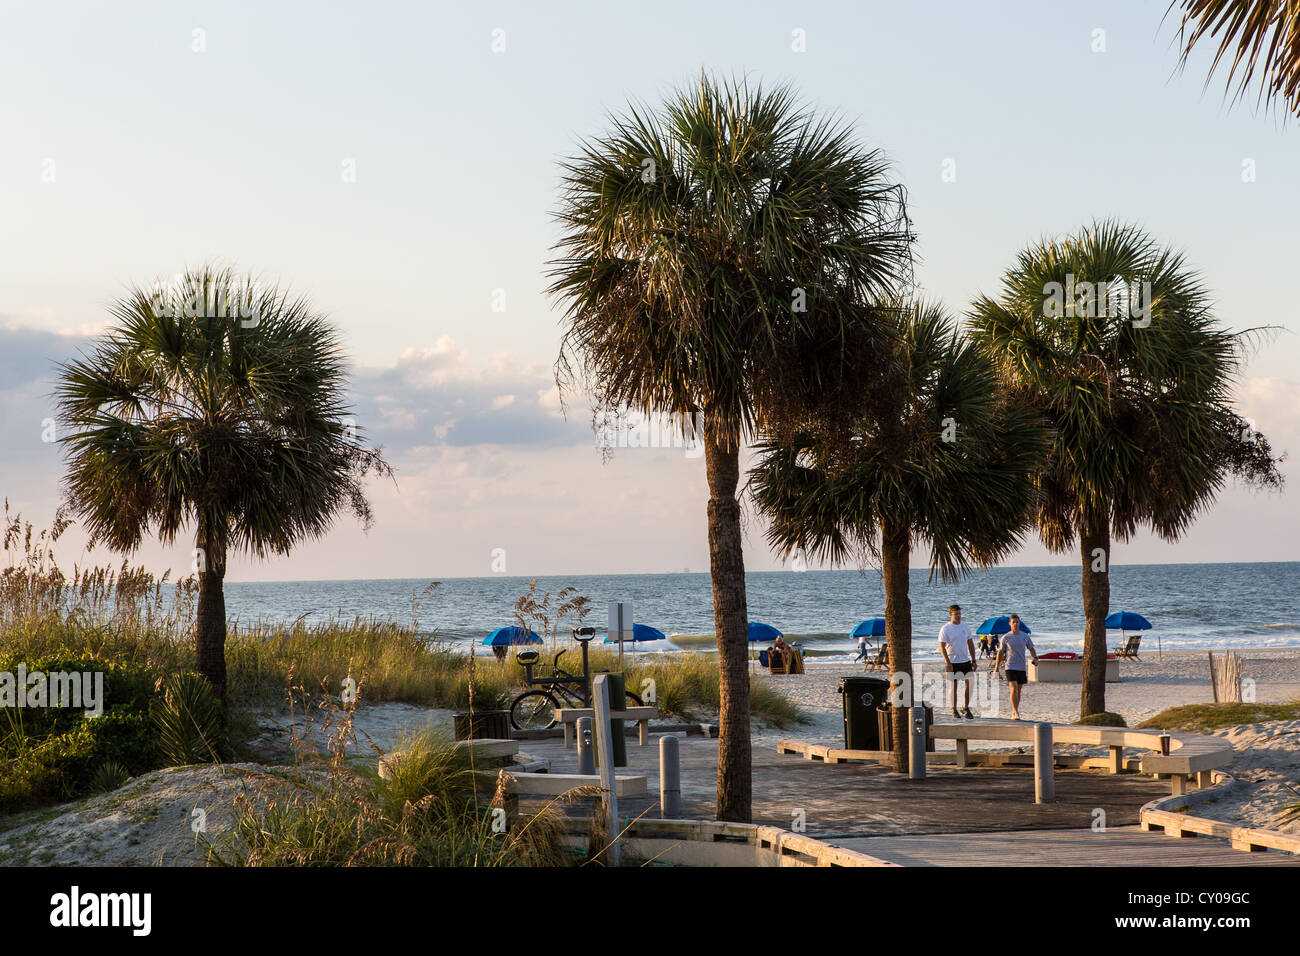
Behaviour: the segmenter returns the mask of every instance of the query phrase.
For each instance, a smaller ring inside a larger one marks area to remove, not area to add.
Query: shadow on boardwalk
[[[873,764],[826,764],[794,755],[778,755],[773,745],[756,743],[753,755],[753,822],[789,829],[800,819],[810,837],[867,836],[1091,827],[1099,812],[1104,812],[1106,827],[1135,825],[1143,803],[1168,793],[1168,783],[1130,775],[1115,776],[1096,771],[1057,770],[1055,803],[1036,805],[1031,769],[931,767],[926,780],[913,781]],[[710,820],[714,815],[717,743],[697,736],[680,740],[683,815]],[[618,773],[647,775],[649,795],[620,800],[620,816],[658,816],[658,738],[642,749],[630,738],[627,745],[628,765]],[[527,741],[526,751],[550,760],[552,772],[577,772],[576,751],[564,749],[560,741]]]

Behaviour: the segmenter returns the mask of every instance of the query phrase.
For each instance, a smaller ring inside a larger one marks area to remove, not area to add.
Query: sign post
[[[632,607],[630,603],[620,602],[610,602],[608,606],[609,621],[608,626],[609,633],[618,643],[619,667],[621,672],[623,666],[623,642],[634,638],[633,626]]]
[[[596,731],[596,743],[599,750],[599,770],[603,801],[605,836],[607,843],[607,858],[609,865],[619,866],[621,848],[619,840],[616,784],[610,722],[611,703],[609,685],[609,675],[601,674],[596,677],[593,690]]]

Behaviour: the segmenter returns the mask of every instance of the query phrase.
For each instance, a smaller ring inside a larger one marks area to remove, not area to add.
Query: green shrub
[[[161,696],[154,699],[150,707],[152,723],[157,733],[157,747],[163,758],[172,766],[219,761],[230,752],[223,726],[221,705],[205,678],[193,673],[180,673],[166,678],[160,685]]]
[[[148,707],[156,695],[154,675],[144,666],[136,663],[108,662],[95,658],[50,657],[24,661],[28,674],[84,671],[104,673],[102,715],[86,718],[84,710],[67,707],[5,708],[0,717],[0,813],[7,813],[76,798],[100,790],[95,776],[106,763],[118,764],[128,775],[138,775],[162,766]],[[21,658],[11,654],[0,660],[0,670],[15,672]]]
[[[1104,711],[1084,717],[1074,723],[1077,725],[1127,727],[1126,720],[1119,714],[1114,712]]]
[[[115,761],[109,760],[100,765],[93,775],[90,782],[91,789],[96,792],[110,792],[118,789],[126,783],[132,777],[123,765]]]

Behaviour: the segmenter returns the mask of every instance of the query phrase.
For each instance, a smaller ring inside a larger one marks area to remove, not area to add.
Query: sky
[[[58,506],[59,452],[46,433],[53,370],[108,326],[108,305],[125,290],[215,259],[305,293],[335,324],[352,360],[355,418],[396,467],[396,480],[371,486],[376,523],[368,533],[343,517],[328,536],[268,562],[232,557],[229,580],[518,575],[708,569],[704,461],[682,448],[623,448],[603,462],[581,394],[559,399],[553,370],[562,333],[560,307],[543,292],[557,229],[558,164],[631,102],[655,103],[704,71],[793,84],[808,105],[849,121],[862,145],[883,150],[908,193],[923,289],[960,315],[978,293],[993,293],[1021,247],[1107,216],[1136,222],[1185,254],[1213,292],[1216,315],[1227,328],[1274,327],[1240,374],[1238,406],[1279,449],[1294,453],[1284,468],[1294,487],[1300,443],[1300,330],[1292,287],[1300,210],[1300,131],[1274,114],[1224,100],[1222,76],[1205,83],[1210,50],[1177,71],[1176,27],[1163,2],[1093,2],[547,3],[0,3],[0,496],[40,526]],[[1144,534],[1115,548],[1113,563],[1300,560],[1300,513],[1291,490],[1266,495],[1230,486],[1179,543]],[[757,571],[789,567],[766,546],[761,519],[747,515],[746,567]],[[136,557],[152,568],[189,572],[189,550],[149,544]],[[1077,564],[1076,556],[1051,554],[1030,538],[1009,564]],[[60,558],[84,561],[76,527],[61,541]]]

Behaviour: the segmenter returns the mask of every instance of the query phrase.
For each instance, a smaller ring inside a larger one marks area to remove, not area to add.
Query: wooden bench
[[[1234,755],[1231,745],[1221,738],[1181,733],[1170,734],[1170,754],[1161,754],[1161,731],[1097,726],[1053,724],[1052,743],[1109,747],[1108,769],[1113,773],[1123,772],[1125,748],[1144,750],[1139,762],[1139,772],[1170,777],[1173,796],[1185,793],[1189,778],[1196,776],[1198,786],[1209,786],[1211,771],[1229,766]],[[957,745],[957,766],[967,766],[968,740],[1033,741],[1035,723],[1031,722],[977,721],[954,724],[934,724],[930,730],[935,739],[954,739]]]
[[[560,795],[580,787],[601,787],[600,775],[511,772],[507,770],[501,772],[507,789],[512,794],[539,795]],[[618,797],[646,795],[648,791],[647,777],[643,775],[615,775],[615,792]]]
[[[629,707],[620,711],[611,711],[611,719],[637,722],[639,746],[647,746],[649,736],[649,720],[659,717],[658,707],[653,706]],[[562,723],[564,731],[564,746],[569,749],[576,747],[576,723],[578,719],[585,717],[595,718],[595,708],[558,708],[556,712],[556,719]]]
[[[1213,772],[1231,765],[1234,753],[1230,744],[1222,738],[1182,733],[1170,733],[1170,754],[1161,753],[1161,731],[1099,726],[1052,724],[1051,744],[1074,744],[1109,747],[1109,755],[1105,762],[1110,773],[1123,773],[1126,764],[1124,754],[1125,748],[1143,751],[1137,765],[1138,772],[1170,777],[1172,795],[1184,795],[1193,776],[1199,789],[1209,786]],[[954,740],[956,747],[956,767],[963,768],[970,765],[969,740],[990,740],[1034,743],[1036,723],[1031,721],[976,720],[957,723],[932,724],[930,734],[933,738]],[[800,753],[808,759],[834,763],[862,760],[880,760],[882,755],[867,751],[854,751],[782,739],[777,744],[778,753]],[[1049,767],[1055,764],[1055,753],[1044,754]],[[1079,766],[1092,765],[1094,761],[1080,759]],[[927,760],[935,760],[935,755],[927,755]],[[936,762],[946,762],[941,755]]]

